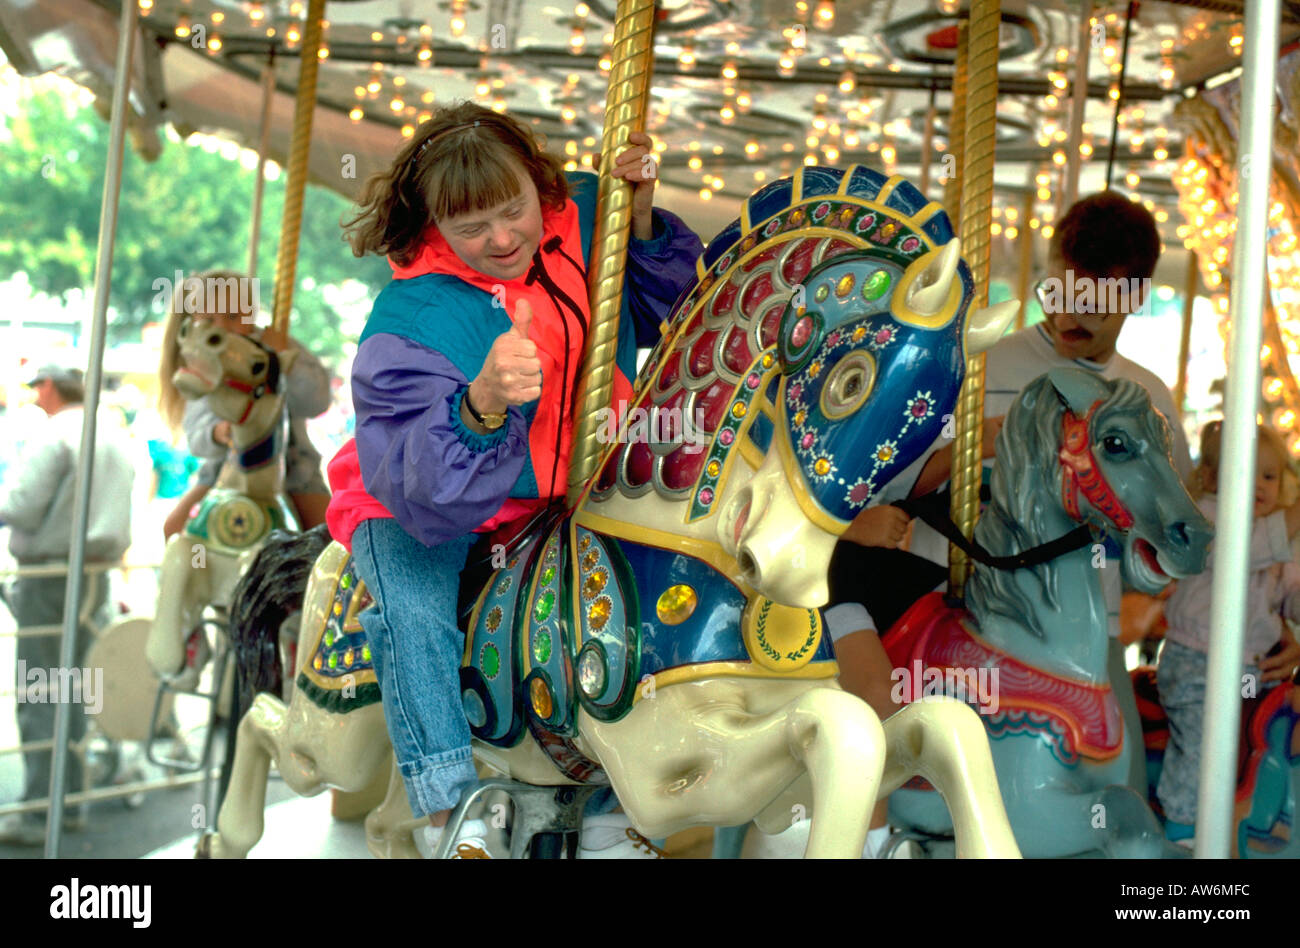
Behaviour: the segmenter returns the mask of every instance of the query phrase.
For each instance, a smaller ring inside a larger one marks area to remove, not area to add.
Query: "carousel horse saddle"
[[[751,603],[739,588],[722,580],[711,565],[687,554],[600,535],[566,518],[556,523],[541,522],[518,541],[505,565],[481,593],[470,612],[461,677],[463,706],[474,737],[496,746],[513,747],[529,732],[568,778],[582,782],[603,782],[603,772],[575,746],[579,708],[601,722],[617,721],[659,684],[700,679],[720,674],[778,677],[803,668],[804,676],[829,677],[836,673],[829,637],[823,637],[819,611],[782,607],[762,598]]]
[[[905,688],[901,699],[906,703],[937,693],[945,693],[974,705],[984,721],[992,740],[1015,734],[1040,734],[1061,763],[1071,767],[1083,759],[1107,762],[1120,754],[1124,741],[1119,705],[1110,686],[1067,678],[1024,663],[979,638],[966,611],[949,605],[937,591],[920,599],[881,639],[894,667],[907,670],[911,688]],[[985,672],[998,674],[996,682],[987,681],[987,690],[997,702],[982,706],[986,683],[977,680]]]
[[[356,571],[352,557],[343,553],[341,549],[330,562],[319,566],[332,584],[333,598],[317,629],[317,635],[303,658],[296,685],[318,706],[335,713],[345,713],[379,701],[380,695],[369,644],[360,622],[360,615],[373,601]],[[461,624],[468,615],[467,601],[471,607],[495,567],[527,541],[534,531],[546,529],[564,514],[562,510],[554,505],[542,511],[515,534],[496,533],[484,536],[471,550],[460,578]]]

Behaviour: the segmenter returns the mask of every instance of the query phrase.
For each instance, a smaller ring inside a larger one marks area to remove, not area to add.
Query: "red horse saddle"
[[[902,675],[904,704],[941,691],[966,700],[980,712],[992,739],[1016,733],[1042,734],[1063,764],[1076,765],[1081,758],[1101,763],[1117,758],[1123,747],[1123,726],[1118,702],[1108,683],[1100,684],[1059,676],[1023,662],[983,640],[973,629],[967,611],[947,605],[938,591],[917,600],[881,640],[893,664],[895,680]],[[978,703],[968,683],[978,679],[982,682],[991,678],[990,701],[985,703],[982,686]]]

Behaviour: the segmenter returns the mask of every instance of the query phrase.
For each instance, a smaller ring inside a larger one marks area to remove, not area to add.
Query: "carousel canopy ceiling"
[[[931,193],[938,195],[950,108],[958,3],[945,0],[806,0],[664,0],[659,5],[649,129],[661,144],[661,179],[672,191],[663,199],[707,233],[733,217],[737,202],[766,180],[792,173],[800,164],[862,162],[919,178],[928,114],[934,108]],[[615,0],[329,0],[310,169],[315,181],[352,197],[368,174],[385,166],[404,137],[438,105],[469,98],[523,116],[546,136],[551,150],[580,166],[591,162],[600,133]],[[271,155],[282,162],[288,149],[305,3],[298,0],[136,0],[142,11],[133,78],[133,141],[146,156],[160,149],[159,124],[226,135],[253,149],[258,146],[264,69],[271,68],[277,92],[272,107]],[[1123,101],[1116,144],[1114,183],[1173,210],[1172,171],[1181,153],[1181,133],[1172,122],[1173,107],[1191,90],[1220,81],[1239,65],[1243,27],[1240,0],[1142,3],[1129,31],[1127,65],[1122,64],[1127,3],[1096,3],[1087,36],[1089,95],[1084,124],[1081,194],[1104,188],[1118,77],[1124,68]],[[1070,0],[1003,0],[996,175],[1001,203],[1020,208],[1025,191],[1033,192],[1044,224],[1051,218],[1069,127],[1069,87],[1079,36],[1079,4]],[[23,75],[60,71],[106,98],[112,82],[119,0],[0,0],[0,46]],[[1286,0],[1283,18],[1284,42],[1300,37],[1300,4]]]

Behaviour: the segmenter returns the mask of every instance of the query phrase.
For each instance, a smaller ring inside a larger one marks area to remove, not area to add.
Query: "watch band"
[[[499,429],[505,422],[507,418],[507,413],[480,413],[475,407],[470,397],[469,387],[467,387],[462,401],[475,422],[486,429],[491,430]]]

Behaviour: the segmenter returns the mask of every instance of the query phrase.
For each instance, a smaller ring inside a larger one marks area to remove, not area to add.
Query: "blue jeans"
[[[1169,723],[1169,737],[1156,794],[1169,821],[1192,825],[1196,821],[1209,655],[1167,639],[1161,653],[1157,671],[1157,683],[1161,702]],[[1260,673],[1257,666],[1248,663],[1243,666],[1243,675],[1252,675],[1258,684]]]
[[[363,520],[352,538],[355,567],[374,599],[374,605],[359,616],[369,642],[381,692],[386,724],[413,813],[420,817],[455,807],[463,792],[476,785],[478,778],[472,761],[471,736],[462,706],[459,673],[464,647],[464,635],[456,625],[458,579],[474,539],[472,534],[432,548],[415,541],[393,518]]]

